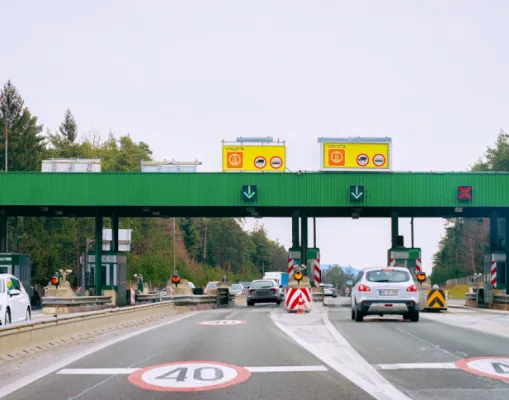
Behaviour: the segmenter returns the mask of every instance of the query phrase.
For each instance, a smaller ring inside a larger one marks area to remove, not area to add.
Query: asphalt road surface
[[[418,323],[403,321],[401,317],[368,317],[360,324],[351,320],[348,299],[326,299],[326,308],[313,303],[313,312],[302,315],[288,314],[280,307],[265,305],[193,313],[174,322],[117,342],[91,354],[84,354],[78,361],[52,369],[42,378],[24,385],[3,398],[15,400],[36,398],[40,400],[143,399],[328,399],[432,399],[493,400],[509,398],[509,339],[437,322],[449,314],[423,315]],[[491,315],[494,321],[507,316]]]
[[[217,310],[203,312],[196,315],[120,342],[101,351],[90,355],[7,396],[11,400],[33,399],[46,400],[75,399],[123,399],[127,400],[152,399],[310,399],[371,399],[371,396],[304,350],[273,324],[270,314],[275,306],[267,305],[223,311]],[[243,323],[212,325],[198,325],[205,321],[235,320]],[[169,363],[175,363],[155,370],[135,370]],[[211,386],[219,387],[207,390]]]
[[[367,362],[374,366],[393,385],[412,399],[447,399],[478,400],[485,399],[496,400],[509,398],[509,339],[441,323],[434,320],[436,314],[422,313],[419,323],[404,321],[399,316],[367,317],[360,324],[351,320],[349,299],[327,300],[332,306],[327,307],[329,320],[340,333]],[[474,368],[475,374],[469,366],[467,373],[461,360],[488,356],[495,359],[494,366],[491,360],[473,360],[473,366],[480,362],[482,368]],[[507,357],[496,364],[496,357]],[[498,375],[497,379],[488,375]]]

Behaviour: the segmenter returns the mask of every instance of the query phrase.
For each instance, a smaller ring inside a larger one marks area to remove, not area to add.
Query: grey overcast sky
[[[16,1],[0,0],[0,80],[12,79],[31,110],[47,128],[56,129],[67,107],[74,113],[82,133],[94,129],[106,136],[109,130],[149,143],[156,159],[202,160],[202,171],[221,171],[221,139],[234,140],[236,136],[273,136],[286,140],[289,170],[318,170],[319,164],[318,136],[388,136],[393,138],[393,168],[397,171],[465,171],[493,143],[500,128],[509,127],[508,38],[509,0],[346,1],[276,0],[188,1],[155,0],[121,1]],[[360,268],[386,262],[386,252],[390,244],[390,220],[365,220],[331,219],[317,221],[317,236],[323,263],[339,263]],[[423,249],[423,269],[430,273],[432,256],[443,231],[443,220],[416,220],[415,244]],[[282,219],[264,219],[270,237],[291,245],[291,221]],[[401,220],[401,229],[409,244],[409,220]]]

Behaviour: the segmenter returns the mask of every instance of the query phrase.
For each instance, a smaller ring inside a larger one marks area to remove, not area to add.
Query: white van
[[[8,274],[0,274],[0,325],[4,326],[13,323],[24,321],[29,321],[31,318],[31,309],[30,298],[22,284],[15,276]]]

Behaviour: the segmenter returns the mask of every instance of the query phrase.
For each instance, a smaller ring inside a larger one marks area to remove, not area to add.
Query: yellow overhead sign
[[[257,171],[284,172],[286,168],[286,146],[282,145],[223,145],[222,154],[222,171]]]
[[[390,142],[346,142],[322,142],[322,170],[390,170],[391,155]]]

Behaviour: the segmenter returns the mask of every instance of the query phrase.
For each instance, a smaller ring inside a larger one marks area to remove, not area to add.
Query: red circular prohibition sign
[[[470,367],[469,363],[477,361],[490,360],[498,360],[507,362],[509,359],[509,357],[504,357],[490,356],[492,357],[486,356],[488,357],[474,357],[466,359],[458,360],[455,363],[457,368],[466,372],[482,376],[509,382],[509,376],[500,376],[493,373],[484,372],[478,369]]]
[[[204,361],[180,361],[176,362],[168,363],[143,368],[130,374],[128,377],[129,382],[143,389],[164,392],[194,392],[214,390],[231,386],[241,383],[250,378],[251,372],[245,368],[230,364],[220,362]],[[144,374],[152,370],[160,368],[182,365],[188,365],[191,364],[201,364],[211,366],[223,367],[234,370],[238,374],[233,379],[217,384],[199,387],[168,387],[152,385],[143,379]]]

